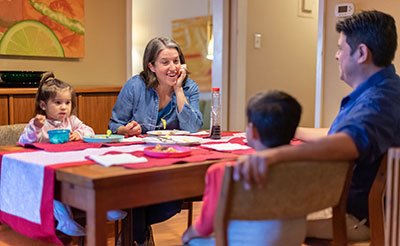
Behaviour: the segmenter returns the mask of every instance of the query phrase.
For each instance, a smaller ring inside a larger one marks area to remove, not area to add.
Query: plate
[[[108,136],[105,134],[96,134],[96,135],[89,137],[84,137],[83,140],[85,142],[94,143],[98,142],[105,143],[119,142],[125,137],[122,135],[112,135]]]
[[[187,136],[152,136],[143,138],[144,143],[154,144],[167,145],[182,145],[187,146],[198,145],[202,144],[204,140],[203,139],[199,137]]]
[[[159,136],[163,136],[168,135],[172,136],[181,135],[189,135],[190,133],[189,131],[177,130],[155,130],[153,131],[148,131],[147,133],[148,135]]]
[[[185,157],[190,156],[191,152],[191,149],[187,147],[177,146],[164,146],[159,145],[155,146],[147,147],[144,150],[144,154],[151,157],[162,158],[174,158]],[[172,152],[169,151],[173,150],[172,151]]]

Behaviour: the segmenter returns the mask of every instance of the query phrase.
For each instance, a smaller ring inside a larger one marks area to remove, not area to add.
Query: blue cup
[[[50,143],[56,144],[60,144],[63,143],[68,142],[69,138],[70,130],[68,129],[57,129],[53,130],[49,130],[48,132],[49,138]]]

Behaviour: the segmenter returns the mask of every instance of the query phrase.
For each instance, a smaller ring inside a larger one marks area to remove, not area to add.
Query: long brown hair
[[[153,88],[157,87],[159,83],[155,74],[148,66],[149,62],[150,63],[155,66],[155,62],[160,52],[165,49],[170,48],[176,49],[179,55],[179,59],[181,64],[185,64],[185,59],[179,44],[175,41],[167,37],[156,37],[149,41],[145,49],[143,59],[143,70],[140,74],[145,83],[148,88]],[[183,86],[186,81],[188,76],[186,76],[182,84]]]
[[[77,101],[75,92],[72,86],[69,84],[56,78],[52,72],[45,72],[42,76],[36,95],[35,100],[35,114],[41,114],[46,115],[46,113],[40,106],[40,102],[43,101],[47,103],[49,99],[56,97],[58,92],[65,90],[69,90],[71,94],[71,114],[74,114],[76,107]]]

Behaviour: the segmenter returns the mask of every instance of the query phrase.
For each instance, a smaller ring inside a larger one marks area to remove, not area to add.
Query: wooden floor
[[[180,239],[182,234],[186,228],[187,222],[187,210],[182,210],[182,212],[169,220],[165,222],[153,225],[153,229],[155,242],[157,246],[173,246],[182,245]],[[0,225],[0,246],[25,246],[23,245],[32,246],[50,246],[51,244],[42,243],[42,242],[33,240],[20,235],[14,232],[8,227],[4,225]],[[194,217],[196,217],[199,212],[201,204],[200,202],[194,202]],[[110,234],[108,244],[110,246],[114,245],[114,239],[111,235],[114,228],[110,227]],[[357,243],[355,244],[351,244],[351,246],[368,246],[370,243]],[[321,244],[313,244],[309,246],[325,246]],[[73,245],[78,245],[74,243]],[[308,246],[304,244],[303,246]]]

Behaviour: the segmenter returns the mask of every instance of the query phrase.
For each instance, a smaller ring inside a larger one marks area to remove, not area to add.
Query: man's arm
[[[314,141],[319,138],[327,136],[329,128],[311,128],[303,127],[299,127],[296,129],[295,138],[296,138],[306,142],[310,141]]]
[[[258,152],[255,154],[239,160],[234,167],[234,177],[236,181],[240,180],[244,180],[244,186],[248,189],[255,185],[259,185],[265,177],[268,170],[268,166],[279,162],[313,160],[353,160],[358,157],[359,153],[353,139],[345,133],[339,133],[327,136],[315,141],[294,146],[288,145],[268,149]]]

